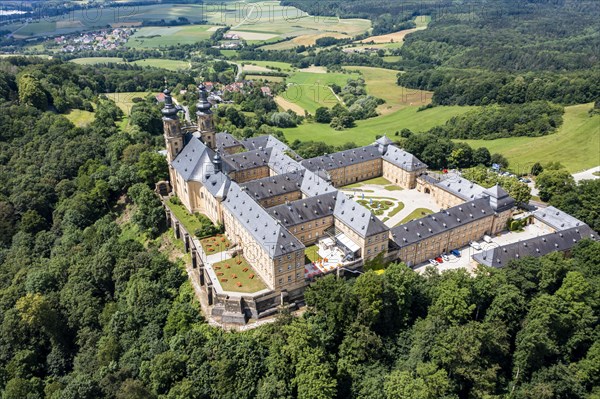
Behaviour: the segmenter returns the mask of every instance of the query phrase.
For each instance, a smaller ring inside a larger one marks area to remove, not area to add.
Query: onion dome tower
[[[169,164],[172,162],[183,148],[184,142],[184,138],[181,129],[178,113],[181,109],[181,107],[174,104],[170,91],[166,86],[163,92],[165,101],[163,109],[161,110],[163,123],[163,135],[164,135],[167,152],[167,159]]]
[[[209,147],[214,150],[216,149],[216,135],[213,123],[213,114],[211,110],[212,106],[208,100],[208,93],[204,85],[200,84],[199,87],[199,99],[196,105],[196,111],[198,130],[201,135],[201,140]]]

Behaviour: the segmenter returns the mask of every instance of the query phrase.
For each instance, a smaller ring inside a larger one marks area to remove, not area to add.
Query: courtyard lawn
[[[390,218],[394,216],[404,208],[404,203],[400,202],[399,202],[397,206],[391,211],[388,213],[387,218]]]
[[[231,246],[230,242],[225,235],[218,234],[211,237],[207,237],[199,240],[205,253],[208,255],[216,254],[227,250]]]
[[[357,202],[378,216],[382,215],[389,209],[394,205],[394,202],[387,200],[373,200],[361,199],[356,201]]]
[[[332,145],[340,145],[350,141],[360,145],[366,145],[374,142],[376,135],[386,134],[393,140],[396,132],[406,128],[416,133],[427,131],[436,126],[442,125],[453,116],[463,114],[474,107],[464,106],[440,106],[418,112],[418,107],[410,106],[393,113],[379,116],[365,120],[356,121],[356,126],[345,130],[337,131],[327,124],[311,123],[305,122],[297,127],[283,129],[286,139],[291,142],[297,139],[301,141],[323,141]]]
[[[429,209],[425,208],[417,208],[403,219],[403,220],[396,224],[396,226],[406,223],[414,219],[418,219],[430,214],[435,213]]]
[[[318,249],[317,245],[311,245],[313,246],[306,247],[305,250],[305,264],[318,261],[320,257],[318,254]]]
[[[532,165],[536,162],[546,163],[554,161],[559,162],[566,167],[568,171],[572,173],[591,168],[600,164],[600,136],[599,132],[600,120],[600,115],[590,116],[588,112],[594,105],[590,103],[565,107],[565,113],[563,117],[563,124],[556,133],[540,137],[522,137],[504,138],[492,140],[465,140],[472,148],[487,147],[491,153],[499,153],[505,156],[509,162],[509,168],[515,172],[529,172]]]
[[[384,186],[392,183],[386,179],[382,177],[378,177],[376,178],[375,178],[356,183],[351,184],[346,186],[340,187],[342,189],[357,188],[367,184],[374,185],[380,185]]]
[[[388,185],[384,187],[385,190],[390,191],[401,191],[404,189],[400,187],[392,184],[393,185]]]
[[[238,256],[234,258],[229,259],[213,264],[213,268],[219,280],[220,285],[224,290],[229,291],[249,293],[253,293],[267,288],[265,284],[262,280],[252,268],[243,256]]]

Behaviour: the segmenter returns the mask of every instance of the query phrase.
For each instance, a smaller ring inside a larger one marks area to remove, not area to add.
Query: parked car
[[[483,238],[483,240],[487,243],[491,243],[493,242],[492,238],[488,235],[484,235]]]
[[[460,257],[461,255],[459,250],[455,249],[454,249],[450,251],[451,254],[457,257]]]
[[[435,261],[439,263],[443,263],[443,261],[442,257],[437,257],[436,256]]]
[[[445,253],[443,254],[442,255],[442,259],[445,261],[449,261],[449,256]]]
[[[474,241],[470,243],[470,246],[476,250],[481,250],[481,248],[480,244]]]
[[[438,262],[433,259],[429,259],[429,263],[434,266],[438,265]]]

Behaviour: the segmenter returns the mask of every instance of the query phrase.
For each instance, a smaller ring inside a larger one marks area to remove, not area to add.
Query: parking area
[[[450,254],[448,260],[435,266],[439,271],[443,271],[461,268],[465,269],[469,272],[473,272],[478,265],[472,258],[473,255],[492,248],[497,247],[551,233],[550,229],[536,224],[532,224],[525,227],[522,231],[512,232],[506,231],[492,237],[492,242],[488,243],[482,240],[478,242],[482,249],[476,250],[470,246],[466,246],[459,249],[461,256],[457,257]],[[415,271],[422,273],[430,264],[428,261],[414,267]]]

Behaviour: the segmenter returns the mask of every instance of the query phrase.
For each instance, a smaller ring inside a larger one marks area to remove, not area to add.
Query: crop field
[[[509,167],[516,172],[529,171],[534,162],[544,163],[558,161],[572,173],[600,165],[600,115],[590,116],[588,112],[592,107],[592,103],[572,106],[565,107],[564,122],[556,133],[541,137],[524,137],[504,138],[492,140],[465,140],[473,147],[487,147],[492,153],[497,152],[506,156],[510,163]]]
[[[417,16],[415,18],[416,28],[402,30],[400,31],[378,36],[373,36],[359,41],[359,43],[373,43],[377,44],[386,43],[396,43],[403,42],[405,37],[409,34],[413,33],[420,30],[426,29],[430,20],[430,16]]]
[[[372,25],[367,19],[340,19],[336,17],[320,17],[310,16],[297,8],[289,6],[281,6],[278,1],[269,1],[245,2],[227,1],[219,3],[201,5],[159,4],[144,6],[130,6],[125,3],[117,7],[93,8],[86,11],[81,10],[68,14],[26,23],[13,24],[6,27],[18,38],[66,34],[109,26],[120,26],[139,27],[127,45],[133,48],[154,48],[182,43],[189,44],[207,38],[218,28],[214,25],[231,26],[231,32],[252,43],[263,43],[267,44],[271,41],[289,38],[295,41],[284,44],[293,47],[302,44],[313,44],[316,39],[323,36],[350,37],[368,31]],[[140,27],[143,21],[172,20],[183,16],[194,23],[206,21],[209,25],[192,25],[165,27]]]
[[[284,79],[283,77],[275,76],[261,75],[257,75],[247,74],[246,77],[247,80],[263,80],[269,82],[276,82],[278,83],[283,81]]]
[[[185,61],[166,59],[158,59],[148,58],[150,59],[138,60],[129,63],[144,67],[152,67],[165,69],[174,71],[179,70],[189,69],[190,67],[189,63]],[[86,57],[84,58],[80,58],[72,59],[71,62],[84,65],[90,65],[110,63],[118,63],[123,64],[128,63],[117,57]]]
[[[125,63],[122,58],[116,57],[86,57],[82,58],[76,58],[69,61],[77,64],[84,65],[91,65],[109,63]]]
[[[356,121],[356,126],[352,128],[338,131],[326,124],[312,123],[304,123],[298,127],[282,129],[286,137],[290,142],[296,139],[303,141],[313,140],[326,142],[332,145],[339,145],[351,141],[359,145],[364,145],[374,142],[376,135],[386,134],[393,139],[396,132],[406,128],[416,132],[424,132],[435,126],[442,125],[452,117],[466,112],[474,107],[450,106],[442,106],[417,112],[418,107],[414,106],[404,108],[390,114],[364,120]]]
[[[293,103],[310,113],[314,113],[316,109],[322,106],[331,107],[340,101],[328,86],[331,84],[337,84],[343,87],[349,78],[357,78],[359,74],[328,73],[296,72],[291,77],[287,79],[288,88],[281,96],[287,101]]]
[[[212,19],[220,20],[236,11],[225,6],[213,7],[198,5],[184,5],[160,4],[145,6],[132,6],[125,4],[117,7],[109,7],[105,8],[95,7],[85,10],[79,10],[66,14],[27,23],[18,23],[7,25],[6,29],[11,30],[17,38],[51,35],[67,34],[87,29],[102,28],[108,26],[134,26],[139,25],[144,21],[153,20],[157,21],[162,19],[169,20],[184,16],[193,22]]]
[[[254,65],[266,68],[271,70],[277,68],[281,69],[282,72],[288,72],[293,70],[291,64],[285,62],[271,61],[258,61],[252,60],[246,61],[242,60],[237,63],[249,65]],[[246,68],[246,66],[243,67]]]
[[[153,59],[149,58],[151,59],[137,60],[130,63],[133,64],[144,67],[146,66],[150,67],[161,68],[174,71],[179,70],[183,70],[191,68],[189,62],[185,61],[165,59]]]
[[[192,44],[202,40],[210,38],[213,32],[209,29],[215,27],[210,25],[189,25],[185,26],[159,27],[146,27],[140,28],[128,39],[127,46],[133,48],[154,48],[179,44]]]

